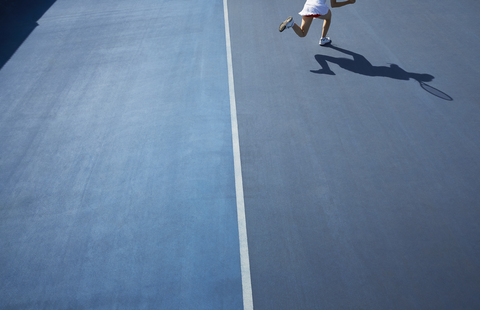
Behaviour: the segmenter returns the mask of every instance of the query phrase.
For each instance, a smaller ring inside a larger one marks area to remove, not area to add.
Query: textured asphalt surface
[[[93,1],[57,1],[40,16],[35,27],[25,38],[7,26],[4,31],[22,42],[0,71],[0,133],[1,137],[0,184],[0,309],[242,309],[242,297],[234,183],[227,67],[225,47],[225,31],[212,16],[223,16],[223,4],[218,1]]]
[[[480,305],[480,105],[478,82],[480,78],[480,2],[474,0],[450,1],[445,0],[365,1],[332,10],[331,46],[319,47],[321,22],[315,19],[306,38],[298,38],[290,28],[279,34],[277,25],[290,15],[298,22],[304,0],[228,0],[254,309],[479,309]],[[0,31],[0,309],[243,309],[236,210],[223,1],[29,0],[1,0]]]

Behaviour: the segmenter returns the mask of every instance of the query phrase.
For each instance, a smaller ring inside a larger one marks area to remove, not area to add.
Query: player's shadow
[[[407,81],[412,79],[418,82],[424,90],[442,99],[452,101],[453,99],[449,96],[441,91],[425,83],[430,82],[434,79],[433,75],[408,72],[395,64],[391,64],[388,66],[374,66],[363,56],[359,54],[330,44],[328,47],[353,57],[354,59],[342,57],[335,57],[324,55],[315,55],[315,58],[322,68],[318,70],[311,70],[311,72],[319,74],[334,75],[336,74],[330,69],[329,63],[333,63],[346,70],[362,75],[374,77],[385,77],[394,79]]]

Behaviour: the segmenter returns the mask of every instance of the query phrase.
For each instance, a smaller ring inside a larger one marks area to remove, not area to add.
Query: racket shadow
[[[328,65],[333,63],[346,70],[359,74],[372,77],[385,77],[394,79],[407,81],[411,79],[416,80],[424,90],[437,97],[449,101],[453,101],[453,98],[441,91],[425,83],[433,81],[434,75],[408,72],[395,64],[389,64],[389,66],[373,66],[364,56],[349,50],[344,49],[331,44],[327,47],[336,50],[346,55],[351,56],[351,58],[341,57],[335,57],[326,55],[316,54],[315,58],[321,67],[319,70],[310,70],[312,73],[330,75],[335,75],[335,74]]]
[[[426,91],[435,96],[444,100],[451,101],[454,99],[447,94],[432,86],[423,82],[419,81],[421,87]]]

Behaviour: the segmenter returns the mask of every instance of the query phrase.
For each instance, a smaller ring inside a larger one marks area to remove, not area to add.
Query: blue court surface
[[[280,33],[277,26],[290,14],[297,21],[305,0],[137,0],[0,0],[0,309],[454,309],[480,309],[480,87],[480,2],[475,0],[365,1],[332,10],[331,46],[319,47],[322,22],[315,19],[306,38],[298,38],[290,28]],[[248,240],[242,231],[244,213]]]

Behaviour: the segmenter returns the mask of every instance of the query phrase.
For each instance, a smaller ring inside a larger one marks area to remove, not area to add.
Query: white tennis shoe
[[[288,28],[291,28],[294,24],[293,18],[292,17],[288,17],[285,21],[281,23],[279,27],[279,31],[281,32]]]
[[[332,40],[328,37],[325,37],[321,38],[321,39],[319,43],[320,46],[323,46],[332,42]]]

